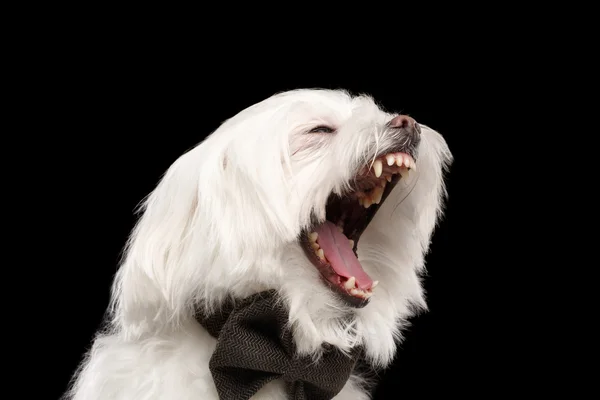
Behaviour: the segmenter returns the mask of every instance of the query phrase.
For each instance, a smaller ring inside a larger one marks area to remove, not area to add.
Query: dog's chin
[[[366,307],[378,282],[376,277],[369,276],[362,267],[358,259],[357,248],[361,236],[383,203],[401,179],[408,176],[409,170],[416,168],[414,152],[398,151],[379,155],[370,167],[362,167],[350,183],[351,189],[340,196],[332,193],[327,200],[325,221],[315,224],[301,233],[299,241],[307,257],[320,273],[323,282],[347,305],[358,308]]]

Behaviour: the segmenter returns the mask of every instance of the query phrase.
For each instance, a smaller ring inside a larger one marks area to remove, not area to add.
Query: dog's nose
[[[410,135],[416,137],[421,133],[421,129],[418,123],[412,118],[408,116],[404,115],[399,115],[395,117],[390,121],[389,120],[388,126],[394,128],[402,128],[406,130]]]

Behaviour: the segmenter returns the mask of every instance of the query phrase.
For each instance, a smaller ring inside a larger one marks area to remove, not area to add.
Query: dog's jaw
[[[323,341],[347,350],[357,345],[364,346],[367,358],[374,366],[384,367],[392,360],[405,323],[411,315],[427,308],[421,284],[420,276],[424,269],[424,259],[435,224],[441,214],[445,192],[443,183],[444,171],[451,159],[447,146],[438,133],[423,126],[423,142],[419,149],[418,168],[409,180],[399,182],[386,201],[382,203],[357,245],[358,259],[368,275],[380,282],[364,308],[356,308],[348,305],[324,285],[320,284],[322,277],[310,262],[303,260],[302,247],[292,243],[282,250],[282,265],[292,271],[281,284],[281,291],[290,306],[290,317],[299,351],[308,354],[319,354]]]
[[[363,166],[350,185],[353,189],[341,195],[331,194],[326,207],[326,221],[319,223],[301,235],[300,242],[308,258],[322,275],[323,281],[349,305],[359,308],[366,306],[378,282],[373,280],[364,270],[358,259],[357,250],[360,238],[380,207],[403,177],[403,183],[409,179],[409,171],[416,169],[416,163],[412,155],[399,152],[390,152],[379,156],[368,166]]]

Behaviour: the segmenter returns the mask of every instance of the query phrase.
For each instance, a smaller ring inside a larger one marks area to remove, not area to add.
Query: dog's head
[[[201,306],[209,311],[229,296],[240,298],[267,289],[278,289],[290,307],[290,322],[294,328],[300,351],[314,352],[324,340],[345,349],[359,342],[370,343],[372,360],[385,364],[391,357],[390,349],[398,335],[398,322],[406,317],[415,306],[425,307],[418,277],[431,234],[442,209],[444,194],[443,174],[452,157],[440,134],[406,116],[386,113],[368,96],[354,97],[343,91],[297,90],[276,95],[246,109],[222,124],[212,135],[176,161],[141,207],[143,214],[130,239],[115,285],[114,302],[116,323],[133,334],[180,322]]]

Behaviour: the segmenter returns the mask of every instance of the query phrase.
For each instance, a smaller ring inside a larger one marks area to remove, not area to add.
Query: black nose
[[[421,133],[421,129],[418,123],[412,118],[408,116],[404,115],[398,115],[388,122],[388,126],[394,128],[400,128],[405,130],[411,136],[415,138],[419,137],[420,133]]]

